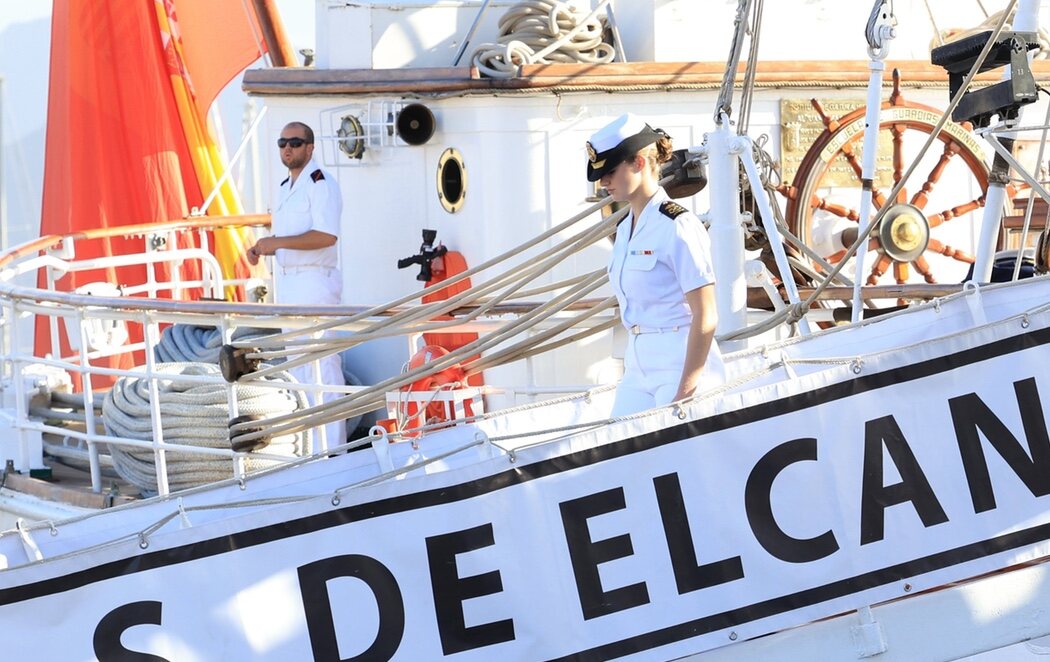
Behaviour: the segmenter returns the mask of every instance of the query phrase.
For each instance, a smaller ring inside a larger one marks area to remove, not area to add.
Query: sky
[[[43,172],[44,133],[46,122],[51,0],[0,0],[0,131],[4,186],[6,200],[0,199],[0,216],[3,220],[0,230],[0,242],[5,247],[36,237],[39,229],[40,201]],[[277,0],[277,4],[294,49],[312,48],[314,44],[314,0]],[[240,80],[238,76],[219,98],[229,152],[237,148],[241,131],[241,118],[247,98],[240,91]]]

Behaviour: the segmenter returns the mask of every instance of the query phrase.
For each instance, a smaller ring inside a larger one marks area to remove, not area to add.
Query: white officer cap
[[[602,176],[633,156],[641,149],[654,143],[666,134],[660,130],[654,129],[634,114],[628,113],[619,117],[595,133],[586,144],[589,160],[587,168],[588,181],[598,181]]]

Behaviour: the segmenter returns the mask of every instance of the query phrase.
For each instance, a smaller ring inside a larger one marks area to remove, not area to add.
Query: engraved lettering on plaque
[[[781,132],[780,149],[782,181],[791,184],[807,152],[825,130],[823,121],[809,99],[782,99],[780,103]],[[821,162],[816,167],[821,168],[825,160],[846,142],[856,136],[851,142],[856,156],[857,169],[862,162],[864,119],[862,114],[856,122],[849,123],[821,153]],[[893,183],[892,155],[893,151],[892,134],[885,129],[879,134],[875,181],[878,187],[891,187]],[[828,166],[828,170],[821,181],[822,187],[860,187],[860,179],[847,159],[840,154]],[[826,115],[837,121],[853,111],[864,107],[866,101],[859,99],[825,99],[819,101]]]

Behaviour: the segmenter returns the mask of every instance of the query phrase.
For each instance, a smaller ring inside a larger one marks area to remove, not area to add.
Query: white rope
[[[222,333],[216,327],[185,324],[174,324],[164,329],[160,341],[154,348],[154,355],[157,361],[164,363],[195,362],[218,363],[220,351],[223,345]],[[270,331],[243,327],[234,332],[232,339],[246,341],[253,337],[267,335]]]
[[[517,76],[519,66],[527,64],[568,63],[610,63],[616,55],[613,46],[603,40],[604,25],[597,15],[611,0],[602,0],[595,9],[583,17],[574,7],[560,0],[526,0],[511,7],[499,22],[499,35],[496,43],[481,44],[472,55],[473,64],[484,75],[496,78],[508,78]]]
[[[165,363],[156,366],[160,402],[161,426],[164,443],[213,448],[230,448],[229,412],[226,385],[221,380],[218,366],[206,363]],[[152,441],[154,437],[152,425],[149,379],[125,376],[116,382],[105,398],[102,409],[102,418],[107,435],[131,439]],[[230,478],[233,474],[233,463],[229,457],[168,450],[166,460],[169,485],[174,490]],[[235,388],[239,414],[261,417],[292,412],[307,407],[302,392],[255,384],[236,384]],[[158,491],[153,448],[109,444],[114,467],[120,477],[147,492]],[[291,434],[273,438],[266,448],[267,455],[298,456],[311,453],[309,434]],[[274,465],[278,461],[253,458],[249,453],[245,462],[247,471]],[[206,375],[215,377],[216,384],[203,384],[198,381],[179,379],[180,375],[193,376]],[[282,375],[282,381],[292,381],[288,375]]]

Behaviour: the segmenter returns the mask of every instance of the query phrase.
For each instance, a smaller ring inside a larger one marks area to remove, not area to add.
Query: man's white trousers
[[[314,268],[289,269],[277,267],[276,300],[280,304],[323,305],[336,305],[341,303],[342,277],[338,269]],[[329,386],[345,386],[341,360],[337,353],[312,363],[294,368],[289,371],[298,382],[305,384],[319,384]],[[346,443],[345,419],[324,425],[327,448]],[[307,392],[308,398],[312,405],[333,400],[343,395],[339,393],[325,393]],[[314,450],[322,448],[319,438],[315,435]]]

